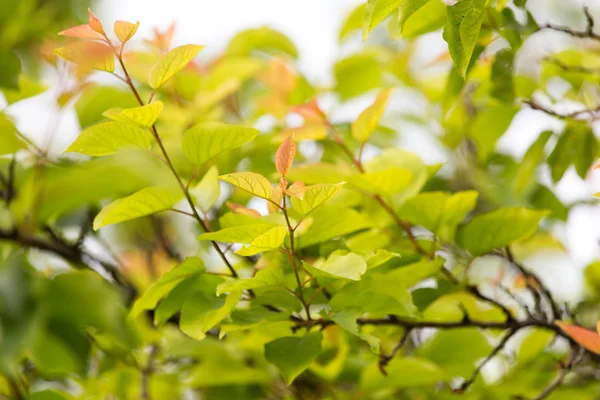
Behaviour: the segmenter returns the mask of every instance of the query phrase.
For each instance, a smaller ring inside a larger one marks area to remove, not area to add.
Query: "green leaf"
[[[181,264],[175,267],[170,271],[164,274],[159,280],[154,282],[151,286],[146,289],[142,295],[134,304],[130,313],[131,317],[136,318],[142,311],[156,308],[159,301],[166,296],[177,286],[184,281],[191,278],[197,277],[204,273],[205,269],[203,261],[197,257],[189,257]]]
[[[232,39],[227,48],[229,55],[237,57],[249,56],[255,53],[265,53],[276,54],[281,53],[286,54],[294,58],[298,58],[298,52],[293,42],[286,36],[282,33],[265,26],[260,28],[250,29],[240,32]]]
[[[372,221],[370,221],[366,214],[362,214],[351,208],[342,208],[325,206],[316,210],[311,216],[307,217],[310,221],[310,225],[304,234],[298,236],[296,243],[297,248],[305,248],[335,238],[340,237],[359,230],[368,228],[372,226]],[[302,224],[307,223],[306,219]]]
[[[295,210],[305,216],[324,203],[338,192],[345,183],[338,183],[336,184],[317,184],[306,187],[303,199],[296,197],[291,198],[291,202]]]
[[[9,154],[13,154],[19,150],[27,148],[27,144],[18,136],[18,132],[15,126],[4,114],[0,113],[0,156]]]
[[[556,334],[553,332],[547,330],[537,329],[531,329],[521,343],[519,349],[517,359],[519,363],[526,363],[534,359],[547,348],[547,347]]]
[[[21,63],[18,57],[14,53],[0,48],[0,88],[19,89],[19,77],[21,70]]]
[[[542,211],[520,207],[504,207],[489,213],[477,216],[467,224],[459,229],[457,237],[458,243],[467,249],[474,255],[480,255],[497,248],[501,248],[507,246],[512,243],[529,237],[537,231],[540,220],[545,216],[549,215],[549,211]]]
[[[288,387],[295,379],[299,375],[310,366],[310,365],[321,352],[321,343],[323,339],[323,335],[319,332],[315,332],[307,334],[303,337],[286,337],[280,338],[265,344],[264,348],[265,352],[265,358],[279,369]]]
[[[83,130],[77,138],[64,152],[75,152],[91,156],[103,156],[113,154],[119,151],[138,148],[144,149],[148,149],[152,143],[153,139],[149,130],[134,124],[113,121],[96,124],[84,130]]]
[[[362,275],[367,271],[367,264],[361,256],[352,253],[346,254],[341,254],[334,252],[323,262],[310,265],[310,267],[319,271],[329,277],[339,278],[343,278],[356,281],[360,280]]]
[[[395,10],[396,10],[402,1],[403,0],[368,0],[367,5],[365,10],[362,35],[363,41],[367,39],[369,32]]]
[[[162,187],[150,187],[141,190],[127,197],[115,201],[102,209],[94,220],[93,226],[95,230],[107,225],[118,223],[149,215],[172,208],[175,203],[181,198],[180,194],[174,190]]]
[[[72,400],[71,396],[65,393],[61,393],[54,390],[47,389],[31,393],[31,395],[27,398],[30,400]]]
[[[404,219],[411,223],[425,227],[445,241],[452,241],[457,227],[465,218],[470,211],[475,207],[478,194],[476,191],[467,191],[454,194],[443,192],[429,192],[421,193],[405,202],[399,213],[400,218]]]
[[[418,5],[417,2],[421,3],[421,0],[405,0],[401,6],[408,6],[407,12],[413,12],[405,20],[401,9],[401,17],[404,21],[400,23],[402,36],[406,38],[414,38],[423,34],[435,31],[441,28],[445,25],[447,17],[446,4],[440,0],[429,0],[421,7],[415,10]]]
[[[513,78],[513,70],[514,52],[510,49],[504,49],[496,53],[495,59],[492,68],[492,72],[490,80],[492,85],[491,94],[494,97],[505,103],[512,103],[515,97],[515,94]]]
[[[151,69],[149,76],[149,84],[152,88],[157,89],[161,87],[175,75],[179,71],[186,67],[187,64],[191,62],[204,47],[202,46],[189,44],[175,48],[164,55],[156,65]]]
[[[344,21],[339,36],[339,42],[343,41],[346,37],[354,31],[362,28],[364,20],[366,5],[368,4],[364,3],[354,8]]]
[[[514,117],[519,108],[509,104],[507,105],[501,105],[479,112],[470,127],[468,134],[474,141],[477,146],[478,152],[478,157],[481,161],[485,161],[490,154],[494,151],[496,143],[500,137],[504,134],[511,124]]]
[[[379,58],[379,53],[374,51],[366,51],[366,52],[355,54],[339,61],[335,64],[334,71],[336,82],[336,91],[339,95],[342,101],[362,94],[370,90],[381,86],[383,78],[384,69]]]
[[[438,298],[426,308],[423,314],[423,320],[434,321],[452,322],[463,321],[466,317],[473,321],[492,322],[505,322],[506,316],[500,308],[492,306],[488,303],[480,301],[471,294],[463,292],[446,294]]]
[[[139,107],[125,109],[115,108],[110,109],[104,112],[103,115],[108,118],[113,120],[128,123],[132,123],[144,127],[151,128],[154,124],[164,107],[162,102],[158,101],[153,103]]]
[[[561,135],[554,149],[548,158],[547,161],[551,169],[551,175],[554,182],[558,182],[570,166],[574,165],[579,176],[583,179],[587,176],[588,171],[597,156],[598,150],[598,142],[589,124],[585,122],[576,121],[567,123],[564,131]]]
[[[228,243],[238,243],[249,244],[257,238],[277,226],[276,225],[270,224],[254,224],[250,225],[246,225],[236,226],[219,230],[219,231],[203,233],[196,239],[201,240],[209,240]]]
[[[324,183],[336,183],[347,180],[347,177],[357,174],[346,164],[335,164],[323,162],[309,164],[290,168],[287,176],[291,181],[302,180],[305,184]]]
[[[102,120],[102,113],[106,110],[112,107],[123,108],[132,108],[137,106],[138,104],[134,96],[129,91],[125,91],[111,86],[92,86],[83,92],[75,104],[75,107],[81,128],[85,128]]]
[[[276,250],[282,246],[285,238],[288,233],[288,228],[281,226],[276,226],[254,239],[249,245],[238,250],[235,253],[242,256],[251,256],[263,252]]]
[[[238,303],[241,296],[241,292],[233,292],[226,296],[218,297],[211,293],[197,292],[190,295],[183,305],[181,311],[180,328],[182,332],[197,340],[201,340],[205,338],[207,332],[229,315]]]
[[[400,388],[415,387],[429,385],[433,385],[438,382],[448,379],[442,369],[434,363],[425,359],[411,357],[407,358],[395,357],[388,364],[385,368],[387,375],[383,375],[379,369],[376,363],[363,370],[360,380],[360,385],[363,390],[379,390],[387,388]]]
[[[347,311],[335,312],[331,317],[334,322],[348,332],[360,338],[369,344],[370,348],[372,352],[378,354],[379,350],[380,339],[372,335],[361,332],[357,323],[357,319],[363,314],[359,312]]]
[[[183,140],[183,151],[190,161],[198,165],[202,165],[207,161],[221,154],[250,142],[258,135],[259,131],[253,128],[238,126],[217,122],[204,122],[196,125],[186,131]]]
[[[219,176],[220,180],[227,182],[255,196],[270,200],[272,195],[272,187],[270,182],[263,176],[257,173],[251,172],[238,172]]]
[[[353,137],[359,141],[366,142],[377,127],[386,107],[388,100],[392,92],[392,88],[387,88],[378,93],[372,105],[371,105],[364,110],[351,125],[351,132]]]
[[[413,177],[411,170],[400,167],[394,167],[375,172],[367,172],[363,174],[346,177],[349,185],[367,193],[373,193],[385,196],[397,194],[409,186]]]
[[[468,65],[469,65],[481,28],[484,18],[485,12],[485,8],[487,0],[462,0],[447,8],[448,14],[447,22],[444,28],[443,35],[444,40],[448,43],[449,50],[456,69],[461,77],[465,78]]]
[[[190,194],[195,198],[196,203],[204,212],[208,212],[220,197],[220,185],[218,177],[219,172],[216,166],[212,166],[205,174],[198,184],[193,187],[189,190]]]
[[[402,31],[406,22],[410,17],[420,9],[426,5],[431,0],[405,0],[401,2],[399,10],[400,12],[400,18],[399,22],[400,28]]]
[[[252,278],[246,279],[232,279],[221,284],[217,288],[217,295],[219,296],[225,292],[240,291],[252,289],[256,289],[269,286],[277,286],[284,283],[284,271],[280,265],[276,265],[258,271]]]
[[[514,186],[516,194],[521,194],[528,185],[535,181],[535,173],[539,165],[545,159],[545,151],[544,151],[546,144],[552,135],[552,131],[543,131],[538,137],[536,141],[532,144],[523,157],[516,175],[514,179]]]
[[[9,106],[10,105],[17,102],[37,95],[46,91],[49,88],[43,84],[31,79],[30,79],[23,75],[20,75],[18,81],[18,89],[11,89],[7,88],[2,90],[7,102]]]

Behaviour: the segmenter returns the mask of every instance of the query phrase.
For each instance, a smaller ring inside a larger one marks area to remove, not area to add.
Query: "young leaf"
[[[272,192],[271,201],[267,203],[268,212],[271,214],[279,211],[279,209],[276,205],[280,205],[283,195],[283,190],[281,186],[280,185],[276,185]]]
[[[276,226],[252,240],[249,246],[240,249],[235,253],[242,256],[251,256],[263,252],[275,250],[281,247],[288,232],[287,228],[282,226]]]
[[[92,12],[90,8],[88,8],[89,17],[88,22],[88,26],[93,30],[104,36],[106,36],[106,35],[101,22]]]
[[[77,65],[84,70],[91,69],[113,72],[115,67],[114,56],[112,49],[107,44],[96,42],[82,41],[78,41],[67,44],[63,47],[54,50],[54,54]]]
[[[289,187],[285,189],[286,194],[287,194],[292,197],[296,197],[301,200],[305,199],[304,198],[304,194],[306,190],[306,188],[305,184],[301,181],[296,181]]]
[[[388,100],[393,90],[389,88],[383,90],[377,94],[374,103],[363,111],[352,124],[351,131],[354,138],[362,142],[366,142],[377,127],[386,107]]]
[[[86,25],[75,26],[57,33],[62,36],[73,37],[82,39],[99,40],[103,40],[104,38],[101,34],[93,30],[90,26],[86,24]]]
[[[259,224],[243,225],[222,229],[218,231],[204,233],[197,237],[198,240],[209,240],[230,243],[239,243],[248,244],[252,243],[255,239],[277,226],[270,224]]]
[[[364,192],[373,193],[386,196],[399,193],[409,186],[413,178],[413,174],[409,169],[400,167],[401,168],[389,168],[375,172],[368,172],[363,174],[350,176],[346,178],[350,186],[352,186]]]
[[[129,220],[153,214],[160,211],[168,210],[178,201],[181,196],[173,190],[161,187],[150,187],[141,190],[127,197],[115,201],[102,209],[94,220],[93,226],[95,230],[107,225],[118,223]]]
[[[274,266],[260,270],[252,278],[246,279],[233,279],[220,284],[217,288],[217,297],[224,293],[235,291],[240,291],[252,289],[256,289],[269,286],[274,286],[282,284],[285,279],[284,272],[281,266]]]
[[[480,255],[494,249],[507,246],[514,242],[527,238],[536,232],[541,219],[549,214],[549,212],[519,207],[504,207],[492,212],[475,217],[470,222],[459,229],[457,236],[457,242],[468,250],[474,255]]]
[[[363,258],[356,254],[350,253],[345,255],[343,254],[333,253],[324,262],[312,265],[311,267],[320,271],[330,277],[343,278],[356,281],[359,281],[367,269],[367,265]]]
[[[190,194],[195,197],[197,205],[205,212],[211,209],[218,199],[220,195],[220,184],[218,178],[218,169],[213,165],[205,174],[198,184],[190,189]]]
[[[204,122],[193,126],[185,132],[182,145],[183,151],[190,161],[198,165],[202,165],[207,161],[230,150],[241,146],[253,140],[260,132],[253,128],[238,126],[217,122]]]
[[[189,257],[181,264],[165,274],[157,281],[152,284],[133,305],[130,315],[134,318],[140,314],[144,310],[154,309],[160,300],[164,297],[174,288],[183,281],[200,275],[205,272],[204,262],[199,257]]]
[[[486,0],[462,0],[447,8],[448,12],[447,22],[444,28],[443,37],[447,43],[456,69],[460,76],[465,79],[466,71],[472,57],[482,24],[484,19]]]
[[[282,177],[285,177],[294,160],[296,152],[296,145],[293,138],[293,135],[289,135],[286,139],[279,147],[276,152],[275,161],[277,171],[281,174]]]
[[[220,180],[227,182],[251,194],[269,200],[272,195],[272,187],[270,182],[263,176],[257,173],[249,172],[239,172],[219,176]]]
[[[291,202],[295,210],[304,216],[308,214],[332,197],[340,190],[344,183],[339,183],[335,184],[317,184],[306,187],[303,200],[297,197],[291,197]]]
[[[266,360],[275,365],[279,370],[288,386],[294,381],[296,377],[309,367],[314,360],[321,352],[321,343],[323,339],[323,335],[319,332],[314,332],[308,334],[303,337],[286,337],[280,338],[265,344],[264,350]]]
[[[402,0],[368,0],[364,15],[362,35],[363,41],[367,39],[369,32],[378,24],[382,21],[397,8],[401,4]]]
[[[90,127],[82,131],[75,141],[64,151],[67,152],[76,152],[92,156],[103,156],[112,154],[125,149],[135,148],[148,149],[151,144],[153,139],[149,131],[145,128],[129,123],[113,121],[98,124]]]
[[[114,24],[114,32],[123,45],[128,41],[134,36],[138,29],[140,23],[138,20],[135,24],[130,22],[117,20]]]
[[[570,337],[576,342],[585,348],[597,354],[600,354],[600,333],[586,329],[578,326],[565,323],[561,321],[557,321],[554,323],[562,329]]]
[[[149,80],[149,84],[152,88],[157,90],[161,87],[195,58],[198,53],[204,48],[204,46],[194,45],[185,45],[176,48],[167,53],[153,68],[150,72]]]
[[[104,116],[115,121],[117,121],[136,124],[148,128],[152,127],[163,109],[163,103],[157,100],[156,102],[139,107],[124,109],[110,109],[104,112],[103,115]]]
[[[240,204],[238,204],[231,202],[226,202],[226,206],[232,210],[235,214],[238,214],[248,216],[254,218],[260,218],[261,214],[257,211],[253,209],[244,206]]]

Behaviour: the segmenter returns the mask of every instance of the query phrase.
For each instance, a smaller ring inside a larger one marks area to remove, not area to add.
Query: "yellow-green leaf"
[[[239,147],[251,141],[258,135],[259,131],[253,128],[246,127],[227,124],[219,122],[204,122],[196,125],[186,131],[183,140],[183,151],[190,161],[200,165],[209,160],[232,149]]]
[[[358,255],[353,253],[345,254],[334,252],[323,262],[309,266],[316,269],[318,273],[323,273],[326,277],[343,278],[356,281],[360,280],[362,275],[367,271],[367,264],[363,258]]]
[[[12,154],[21,149],[25,149],[27,147],[25,142],[18,136],[17,130],[14,124],[2,114],[0,112],[0,155]]]
[[[313,361],[321,352],[321,343],[323,339],[322,333],[318,332],[314,332],[308,334],[303,337],[296,337],[292,336],[279,338],[264,345],[266,360],[275,365],[281,373],[287,385],[290,385],[298,375],[308,368]]]
[[[227,182],[233,185],[258,197],[266,199],[270,199],[272,194],[272,187],[270,182],[263,176],[257,173],[249,172],[239,172],[219,176],[220,180]]]
[[[187,64],[193,60],[196,56],[205,46],[193,45],[189,44],[175,48],[167,53],[162,58],[153,68],[150,72],[149,80],[149,84],[153,89],[158,89],[164,85],[168,81],[178,72],[184,68]]]
[[[204,233],[197,237],[198,240],[207,240],[230,243],[237,243],[250,244],[257,238],[275,227],[273,224],[266,224],[243,225],[222,229],[218,231]]]
[[[282,226],[276,226],[254,239],[249,246],[240,249],[235,253],[242,256],[249,256],[268,251],[276,250],[281,247],[288,232],[287,228]]]
[[[218,169],[213,165],[205,174],[199,183],[189,190],[190,194],[195,198],[196,202],[201,209],[206,212],[216,203],[220,195],[220,185],[218,177]]]
[[[304,198],[300,199],[296,197],[291,198],[291,202],[295,210],[301,214],[306,215],[325,202],[338,192],[345,183],[339,183],[335,184],[317,184],[305,187]]]
[[[139,107],[124,109],[115,108],[107,110],[102,114],[108,118],[117,121],[136,124],[148,128],[152,127],[163,109],[163,103],[159,101]]]
[[[151,144],[153,139],[149,130],[134,124],[115,121],[110,121],[94,125],[82,131],[78,137],[64,152],[75,152],[92,156],[103,156],[112,154],[125,149],[137,148],[148,149]]]
[[[227,292],[248,290],[251,289],[255,289],[263,287],[279,285],[283,283],[285,278],[283,268],[279,265],[274,265],[274,266],[260,270],[252,278],[246,279],[232,279],[221,284],[217,288],[217,296]]]
[[[378,93],[373,104],[363,111],[352,124],[351,131],[354,138],[362,142],[366,142],[377,127],[386,107],[389,98],[392,92],[391,88],[382,90]]]
[[[93,226],[95,230],[107,225],[113,224],[145,216],[161,211],[170,209],[181,197],[176,191],[162,187],[150,187],[141,190],[127,197],[115,201],[102,209],[94,220]]]
[[[114,24],[114,30],[115,34],[121,42],[123,44],[132,38],[136,33],[140,23],[138,20],[135,24],[130,22],[117,20]]]
[[[407,168],[397,167],[399,168],[388,168],[381,171],[373,172],[368,172],[363,174],[347,177],[348,183],[361,191],[383,195],[393,195],[399,193],[411,183],[413,176],[412,172]]]

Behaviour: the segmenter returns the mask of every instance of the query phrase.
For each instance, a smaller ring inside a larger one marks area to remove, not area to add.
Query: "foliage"
[[[19,399],[332,398],[465,399],[598,399],[599,334],[588,328],[600,319],[600,262],[592,263],[584,273],[589,288],[579,303],[566,305],[547,286],[545,272],[530,268],[531,259],[566,250],[556,234],[577,204],[564,204],[556,194],[557,185],[571,171],[586,179],[598,155],[598,142],[592,127],[598,112],[596,47],[575,41],[572,48],[545,58],[536,79],[518,72],[516,59],[544,30],[599,43],[590,9],[581,10],[585,29],[539,24],[525,0],[461,0],[447,4],[439,0],[370,0],[350,13],[339,35],[341,43],[359,35],[365,42],[359,51],[336,62],[332,87],[318,87],[296,70],[297,48],[283,33],[264,27],[238,33],[217,59],[198,61],[202,45],[171,46],[174,25],[132,50],[140,22],[116,21],[111,30],[90,12],[88,22],[59,32],[65,41],[47,56],[48,66],[69,75],[69,83],[53,88],[59,113],[75,109],[82,131],[59,156],[18,130],[10,115],[11,106],[46,90],[45,85],[21,74],[21,62],[12,50],[0,48],[0,87],[8,105],[0,118],[0,395]],[[518,114],[532,109],[564,122],[560,130],[541,132],[521,157],[508,154],[499,144]],[[426,162],[429,157],[397,146],[403,131],[431,132],[432,143],[450,155],[444,166]],[[447,42],[447,53],[419,66],[422,43],[433,37]],[[334,98],[335,106],[350,104],[360,97],[365,104],[351,120],[337,120],[326,100]],[[418,112],[398,105],[409,92],[421,100]],[[111,74],[116,86],[96,83],[95,73]],[[564,112],[563,101],[576,102],[578,109]],[[558,79],[564,96],[553,104]]]

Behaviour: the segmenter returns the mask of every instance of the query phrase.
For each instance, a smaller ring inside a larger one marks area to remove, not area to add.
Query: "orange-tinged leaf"
[[[135,24],[130,22],[117,20],[114,24],[114,31],[119,40],[124,44],[134,36],[138,29],[140,23],[138,20]]]
[[[296,154],[296,145],[291,134],[279,147],[276,153],[275,162],[277,171],[283,176],[286,176],[287,173],[292,164]]]
[[[65,30],[59,32],[59,35],[78,38],[84,39],[99,40],[103,40],[103,36],[99,33],[95,31],[88,25],[78,25]]]
[[[600,354],[600,335],[596,332],[574,325],[568,324],[561,321],[556,321],[555,324],[560,327],[562,331],[563,331],[576,342],[585,348],[597,354]]]
[[[54,49],[54,54],[74,63],[83,69],[95,69],[110,72],[114,72],[114,57],[113,50],[105,44],[97,42],[78,41],[78,42],[69,43],[65,47]]]
[[[296,85],[298,76],[288,67],[284,61],[278,58],[276,58],[271,61],[266,70],[260,77],[261,81],[265,83],[266,86],[270,88],[277,97],[281,99],[287,99],[287,97]]]
[[[600,169],[600,164],[599,164],[595,166],[594,165],[594,169]]]
[[[105,36],[106,35],[104,30],[103,29],[101,21],[92,13],[91,9],[88,8],[89,17],[88,24],[91,29],[97,32],[103,36]]]
[[[596,327],[597,332],[600,336],[600,321],[598,321]]]
[[[323,122],[327,119],[324,113],[320,108],[315,100],[311,100],[310,102],[294,107],[291,111],[298,114],[304,118],[306,122]]]
[[[279,205],[283,196],[283,189],[280,185],[276,185],[272,192],[271,201],[273,202],[267,202],[267,206],[269,213],[275,213],[280,210],[279,209],[275,204]]]
[[[167,52],[170,47],[172,39],[176,26],[174,21],[167,29],[166,31],[162,32],[155,28],[153,29],[154,34],[154,38],[150,40],[146,40],[146,42],[157,49],[163,53]]]
[[[289,188],[285,189],[285,191],[289,196],[300,198],[298,199],[303,200],[306,189],[304,182],[300,181],[295,181]]]
[[[236,214],[244,215],[256,218],[260,218],[261,214],[257,211],[253,209],[248,208],[242,205],[231,202],[226,202],[227,207],[228,207]]]

